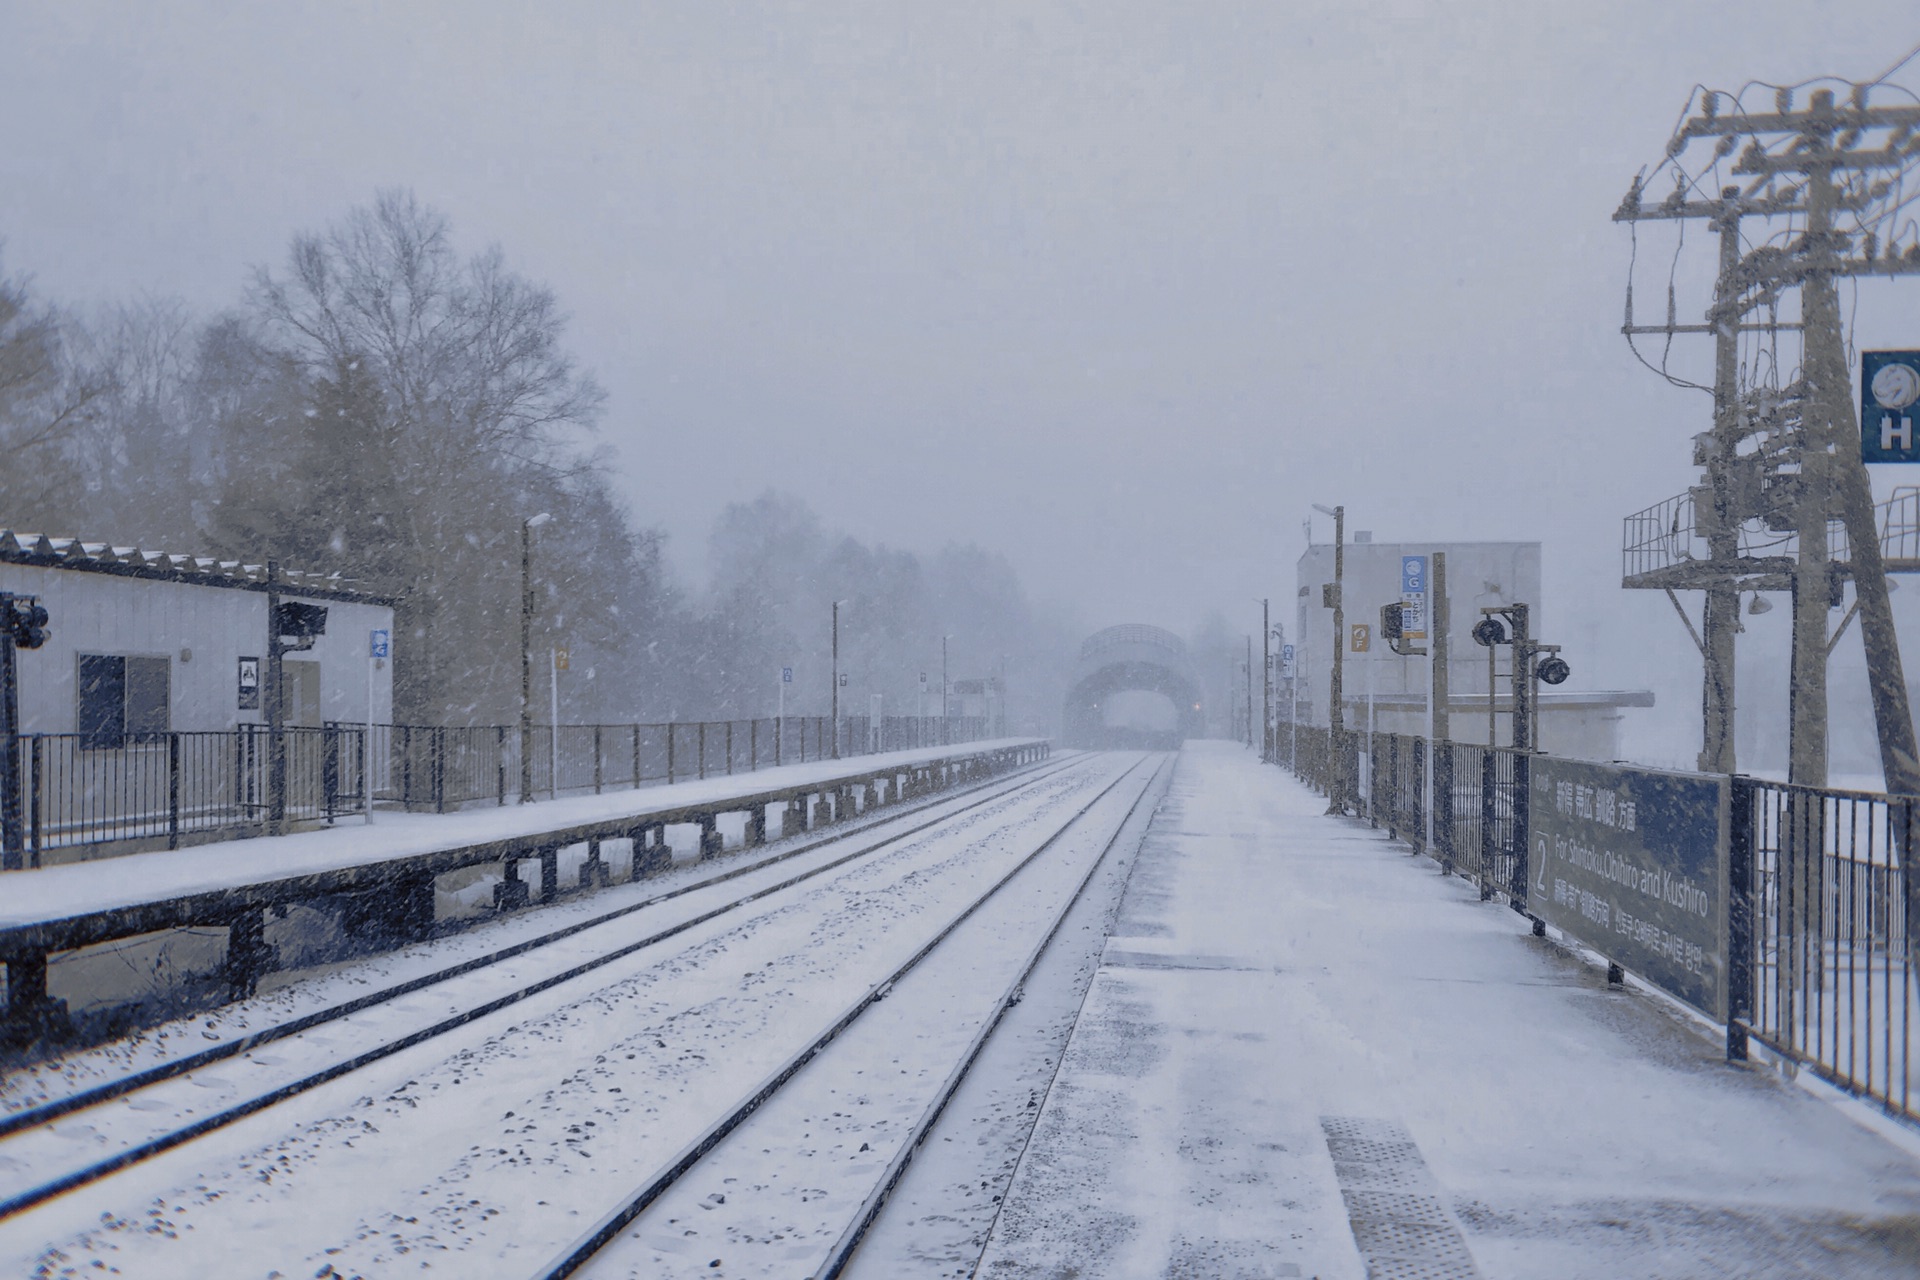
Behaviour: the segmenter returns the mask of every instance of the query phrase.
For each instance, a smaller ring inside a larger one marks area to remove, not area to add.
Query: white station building
[[[337,576],[281,570],[279,583],[270,585],[268,567],[0,529],[0,591],[36,597],[50,615],[47,644],[18,654],[22,733],[80,734],[97,747],[111,747],[169,732],[226,730],[267,720],[262,701],[269,631],[269,595],[326,609],[325,632],[307,649],[285,654],[284,665],[286,724],[317,726],[329,721],[391,722],[392,663],[369,658],[371,632],[393,633],[392,601],[352,589]]]
[[[1527,603],[1533,639],[1557,640],[1541,606],[1541,545],[1537,542],[1376,542],[1360,531],[1344,549],[1346,651],[1343,656],[1344,723],[1349,729],[1366,730],[1370,705],[1375,731],[1426,735],[1432,671],[1429,657],[1398,656],[1378,634],[1381,606],[1403,601],[1407,557],[1420,557],[1431,567],[1433,552],[1445,552],[1450,613],[1448,677],[1451,738],[1457,742],[1485,744],[1489,735],[1489,652],[1470,635],[1484,607]],[[1653,706],[1654,694],[1646,690],[1575,690],[1536,685],[1541,749],[1552,754],[1606,761],[1620,757],[1620,724],[1626,708]],[[1323,588],[1334,580],[1335,548],[1329,543],[1311,544],[1297,563],[1297,611],[1292,635],[1301,723],[1328,724],[1333,612],[1323,604]],[[1510,648],[1496,650],[1497,673],[1492,686],[1494,731],[1501,746],[1511,742]],[[1367,649],[1356,652],[1354,628],[1367,627]],[[1283,680],[1278,716],[1284,723],[1289,709]],[[1578,673],[1581,654],[1566,655]],[[1412,643],[1431,648],[1431,638],[1423,636]]]

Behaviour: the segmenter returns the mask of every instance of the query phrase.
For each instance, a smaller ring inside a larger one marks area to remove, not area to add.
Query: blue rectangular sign
[[[1403,555],[1401,578],[1402,623],[1403,635],[1408,639],[1420,639],[1426,637],[1427,596],[1428,586],[1427,572],[1428,558],[1423,555]]]
[[[1920,399],[1920,351],[1871,351],[1861,353],[1861,459],[1867,463],[1920,463],[1920,435],[1915,421]]]
[[[1727,1018],[1727,965],[1729,806],[1727,779],[1534,756],[1530,762],[1528,911],[1720,1022]]]
[[[783,666],[781,670],[781,677],[782,683],[792,683],[793,679],[793,668],[790,666]]]
[[[377,659],[389,658],[391,650],[391,634],[389,629],[371,629],[370,634],[369,657]]]

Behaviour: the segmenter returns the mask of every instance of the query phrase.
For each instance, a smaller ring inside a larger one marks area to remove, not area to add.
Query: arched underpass
[[[1201,690],[1181,639],[1159,627],[1134,623],[1108,627],[1084,641],[1063,711],[1063,739],[1070,746],[1111,749],[1128,748],[1175,749],[1185,738],[1201,736],[1204,723]]]

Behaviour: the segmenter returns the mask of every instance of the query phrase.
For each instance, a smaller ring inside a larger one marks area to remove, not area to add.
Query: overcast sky
[[[1289,598],[1309,504],[1340,502],[1380,539],[1537,538],[1546,544],[1546,616],[1586,688],[1653,684],[1680,726],[1697,714],[1697,661],[1662,596],[1619,591],[1619,518],[1691,484],[1687,437],[1707,426],[1705,397],[1672,389],[1636,364],[1618,334],[1628,241],[1608,219],[1635,170],[1656,159],[1691,86],[1877,74],[1920,39],[1913,1],[1824,3],[1202,4],[481,4],[38,4],[0,1],[0,228],[7,271],[31,273],[44,295],[83,304],[152,291],[206,310],[232,304],[251,264],[281,264],[288,240],[399,184],[449,213],[464,247],[499,243],[514,267],[553,286],[573,318],[569,344],[611,392],[605,429],[638,517],[672,532],[674,561],[697,576],[707,529],[720,507],[774,485],[801,493],[832,525],[901,547],[968,539],[1010,555],[1034,595],[1065,604],[1090,626],[1138,618],[1186,631],[1210,608],[1257,628],[1256,594]],[[1863,288],[1861,345],[1920,345],[1915,289]]]

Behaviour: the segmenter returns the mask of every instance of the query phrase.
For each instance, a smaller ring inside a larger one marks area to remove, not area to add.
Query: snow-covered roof
[[[269,588],[268,565],[125,546],[0,528],[0,563],[97,572],[202,585],[265,591]],[[388,605],[392,600],[359,589],[337,572],[325,574],[280,567],[277,588],[288,594]]]

